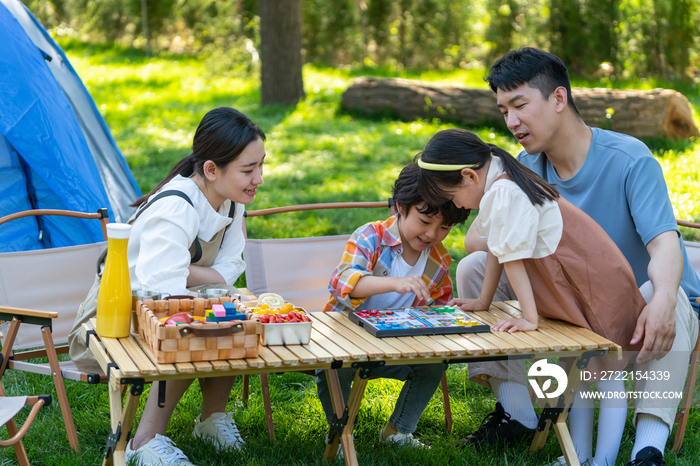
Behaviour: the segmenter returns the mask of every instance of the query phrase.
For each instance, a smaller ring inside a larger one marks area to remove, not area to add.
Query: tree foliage
[[[612,79],[629,74],[683,79],[700,77],[700,0],[302,0],[304,61],[327,66],[384,66],[400,68],[451,69],[458,66],[468,67],[475,63],[487,65],[511,48],[527,45],[543,47],[560,56],[576,75],[607,75]],[[232,69],[247,73],[256,71],[255,55],[259,45],[259,23],[256,0],[146,0],[149,34],[155,51],[171,50],[206,57],[215,56],[216,72]],[[44,24],[92,41],[111,41],[143,48],[144,39],[141,21],[141,0],[27,0],[27,5]]]

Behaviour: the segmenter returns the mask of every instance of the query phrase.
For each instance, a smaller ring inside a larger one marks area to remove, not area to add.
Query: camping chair
[[[328,284],[331,273],[338,264],[350,235],[278,239],[246,239],[244,258],[246,265],[246,287],[256,296],[266,292],[273,292],[279,294],[289,301],[311,312],[321,311],[329,299]],[[246,217],[266,216],[279,213],[323,209],[358,208],[389,208],[389,202],[384,202],[357,202],[317,204],[290,206],[247,212]],[[274,441],[274,428],[272,420],[268,386],[266,374],[261,374],[262,389],[269,437]],[[452,427],[452,418],[446,376],[444,376],[441,384],[446,421],[446,428],[449,433]],[[243,394],[244,405],[247,402],[249,377],[244,375]],[[299,371],[314,376],[314,371]]]
[[[42,407],[51,403],[51,396],[47,395],[31,396],[6,396],[2,386],[0,383],[0,424],[4,424],[7,428],[9,440],[0,440],[0,447],[6,447],[13,446],[20,466],[29,466],[28,458],[22,440]],[[25,406],[33,406],[22,427],[18,429],[14,420],[15,415]]]
[[[78,439],[65,388],[64,379],[94,383],[100,383],[105,377],[100,374],[90,374],[79,371],[71,361],[59,362],[58,355],[68,353],[67,338],[80,305],[93,283],[97,258],[106,246],[106,242],[31,251],[0,253],[0,320],[10,324],[3,342],[0,364],[0,380],[6,369],[12,369],[52,376],[70,444],[75,451],[79,452]],[[106,240],[107,209],[102,209],[94,214],[56,210],[34,210],[21,212],[0,218],[0,225],[18,218],[40,215],[57,215],[88,219],[100,219]],[[48,363],[41,364],[31,363],[27,360],[48,357]],[[30,348],[34,350],[16,352]]]

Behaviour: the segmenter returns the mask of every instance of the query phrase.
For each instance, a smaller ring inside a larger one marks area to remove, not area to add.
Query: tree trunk
[[[297,103],[299,99],[304,97],[302,74],[301,35],[301,0],[259,0],[258,5],[260,20],[261,50],[261,92],[263,105],[275,104],[290,105]]]
[[[395,78],[386,79],[363,77],[355,80],[354,84],[343,93],[341,104],[346,109],[371,114],[389,114],[398,116],[403,119],[430,118],[437,117],[445,120],[458,121],[469,125],[490,124],[504,125],[503,117],[497,108],[495,94],[489,89],[473,89]],[[687,98],[674,90],[656,89],[650,91],[573,88],[572,93],[582,118],[588,125],[607,129],[637,137],[653,138],[663,136],[676,139],[694,137],[700,137],[697,126],[693,123],[691,108]]]

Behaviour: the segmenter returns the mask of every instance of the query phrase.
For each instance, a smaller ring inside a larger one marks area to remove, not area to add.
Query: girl
[[[231,108],[222,107],[212,110],[205,115],[195,132],[191,154],[178,162],[162,182],[150,193],[133,203],[138,209],[129,221],[133,225],[127,249],[132,289],[141,289],[173,295],[195,294],[190,290],[213,284],[219,288],[232,285],[246,268],[241,256],[245,243],[242,227],[244,207],[254,200],[258,186],[263,182],[262,175],[265,156],[263,131],[241,112]],[[158,408],[158,387],[153,384],[138,430],[126,448],[126,461],[133,459],[140,464],[192,465],[181,450],[164,435],[169,420],[178,402],[193,380],[172,380],[167,382],[165,408]],[[244,443],[233,420],[225,409],[235,377],[200,379],[203,403],[201,415],[195,422],[194,435],[214,444],[216,448],[241,448]],[[88,311],[82,308],[77,319],[84,320]]]
[[[486,240],[489,251],[483,287],[479,299],[456,299],[451,302],[467,310],[487,310],[491,304],[503,267],[522,308],[523,318],[502,320],[493,325],[494,330],[511,332],[535,330],[538,326],[538,315],[564,320],[592,330],[622,346],[625,351],[639,350],[640,345],[630,345],[637,319],[646,303],[637,287],[631,267],[617,247],[600,226],[583,212],[558,195],[556,188],[519,163],[503,149],[484,142],[467,130],[454,129],[437,132],[417,158],[421,171],[419,186],[426,201],[435,205],[452,199],[458,207],[480,210],[476,221],[476,229]],[[594,383],[598,391],[617,392],[617,398],[601,399],[598,440],[595,458],[592,453],[593,400],[581,394],[591,387],[581,387],[569,420],[579,460],[600,466],[615,463],[626,418],[626,405],[623,380],[612,380],[599,380]],[[630,358],[618,361],[605,357],[591,360],[590,370],[599,374],[604,370],[621,370]]]

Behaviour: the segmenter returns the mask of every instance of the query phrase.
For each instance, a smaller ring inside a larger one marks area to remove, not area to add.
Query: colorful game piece
[[[222,304],[227,314],[232,313],[230,314],[234,314],[237,313],[237,309],[235,303],[231,302],[227,302]]]
[[[215,317],[225,317],[226,315],[226,311],[223,305],[219,304],[213,304],[212,307],[212,311]]]

